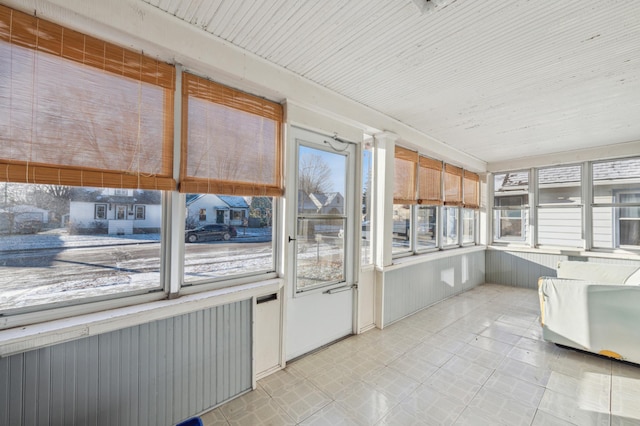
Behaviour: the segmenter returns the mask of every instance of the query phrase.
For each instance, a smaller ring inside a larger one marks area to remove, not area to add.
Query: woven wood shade
[[[465,170],[463,176],[463,188],[464,192],[463,197],[463,201],[464,207],[471,208],[479,208],[479,175]]]
[[[419,160],[418,179],[418,201],[420,204],[437,205],[442,205],[442,173],[443,165],[441,161],[422,156],[420,156]]]
[[[458,206],[462,205],[462,181],[463,169],[453,166],[449,164],[445,164],[444,175],[444,204],[447,205]]]
[[[417,203],[416,184],[416,178],[418,159],[418,153],[402,147],[395,146],[394,181],[394,204],[413,204]]]
[[[282,173],[282,149],[281,132],[283,117],[283,110],[280,104],[262,99],[193,75],[185,73],[183,77],[183,101],[182,154],[180,191],[191,193],[210,193],[236,195],[279,196],[284,192]]]
[[[0,179],[12,182],[175,190],[175,182],[172,177],[173,99],[175,88],[175,67],[134,52],[0,5],[0,56],[7,65],[0,67]]]

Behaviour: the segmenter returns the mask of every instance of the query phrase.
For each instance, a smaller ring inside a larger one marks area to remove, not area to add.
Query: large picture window
[[[113,188],[98,188],[6,183],[0,183],[0,191],[4,196],[0,212],[0,311],[5,315],[78,303],[162,291],[160,272],[162,204],[160,191],[136,190],[126,199],[115,194]],[[133,204],[134,200],[144,202],[144,206],[155,219],[147,223],[131,220],[117,220],[114,202]]]
[[[173,190],[173,109],[175,85],[175,67],[137,53],[0,5],[0,169],[0,186],[4,196],[0,205],[0,312],[7,315],[136,295],[146,300],[164,297],[161,273],[162,190]],[[146,220],[136,221],[134,208],[137,204],[146,211]]]
[[[185,73],[183,77],[183,116],[182,157],[180,191],[186,193],[185,251],[184,260],[184,284],[220,282],[233,278],[275,273],[275,249],[273,236],[273,219],[278,197],[283,194],[282,170],[282,146],[281,133],[283,110],[279,104]]]

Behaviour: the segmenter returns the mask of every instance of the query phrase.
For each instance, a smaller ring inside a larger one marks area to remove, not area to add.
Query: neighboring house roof
[[[593,167],[593,176],[594,180],[626,179],[631,178],[640,178],[640,158],[631,158],[633,159],[595,163]]]
[[[239,196],[235,196],[219,195],[218,198],[225,202],[229,207],[234,208],[249,208],[249,206],[244,198]]]
[[[17,206],[8,207],[7,210],[14,213],[30,213],[35,212],[42,213],[46,213],[49,211],[34,206],[28,205],[15,205]]]
[[[632,158],[619,160],[595,163],[593,166],[593,178],[595,181],[602,180],[610,180],[640,178],[640,158]],[[574,166],[564,166],[542,169],[539,170],[539,180],[540,184],[557,184],[574,182],[579,184],[581,175],[581,166],[576,165]],[[506,190],[516,187],[522,187],[528,185],[528,173],[525,171],[519,171],[510,173],[496,175],[495,187],[498,192],[502,187]]]
[[[132,196],[104,194],[107,190],[100,188],[73,188],[70,197],[70,201],[100,203],[145,204],[150,205],[157,204],[161,204],[161,195],[160,191],[146,190],[134,190]]]
[[[248,209],[249,207],[243,197],[235,196],[227,196],[211,194],[187,194],[186,201],[187,206],[191,205],[197,201],[202,200],[202,203],[219,209],[238,208],[243,208]]]

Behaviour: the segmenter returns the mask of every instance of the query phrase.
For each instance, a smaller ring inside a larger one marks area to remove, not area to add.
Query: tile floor
[[[256,389],[202,416],[205,425],[400,425],[612,425],[640,425],[640,367],[561,348],[541,340],[537,293],[533,290],[486,284],[419,312],[382,330],[375,329],[346,339],[288,364],[287,368],[260,380]]]

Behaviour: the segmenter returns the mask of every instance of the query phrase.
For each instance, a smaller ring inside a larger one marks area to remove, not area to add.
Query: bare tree
[[[331,188],[330,178],[331,176],[331,170],[329,166],[323,158],[316,154],[308,154],[301,156],[299,168],[299,189],[303,191],[307,194],[318,193],[325,193],[330,192]]]

